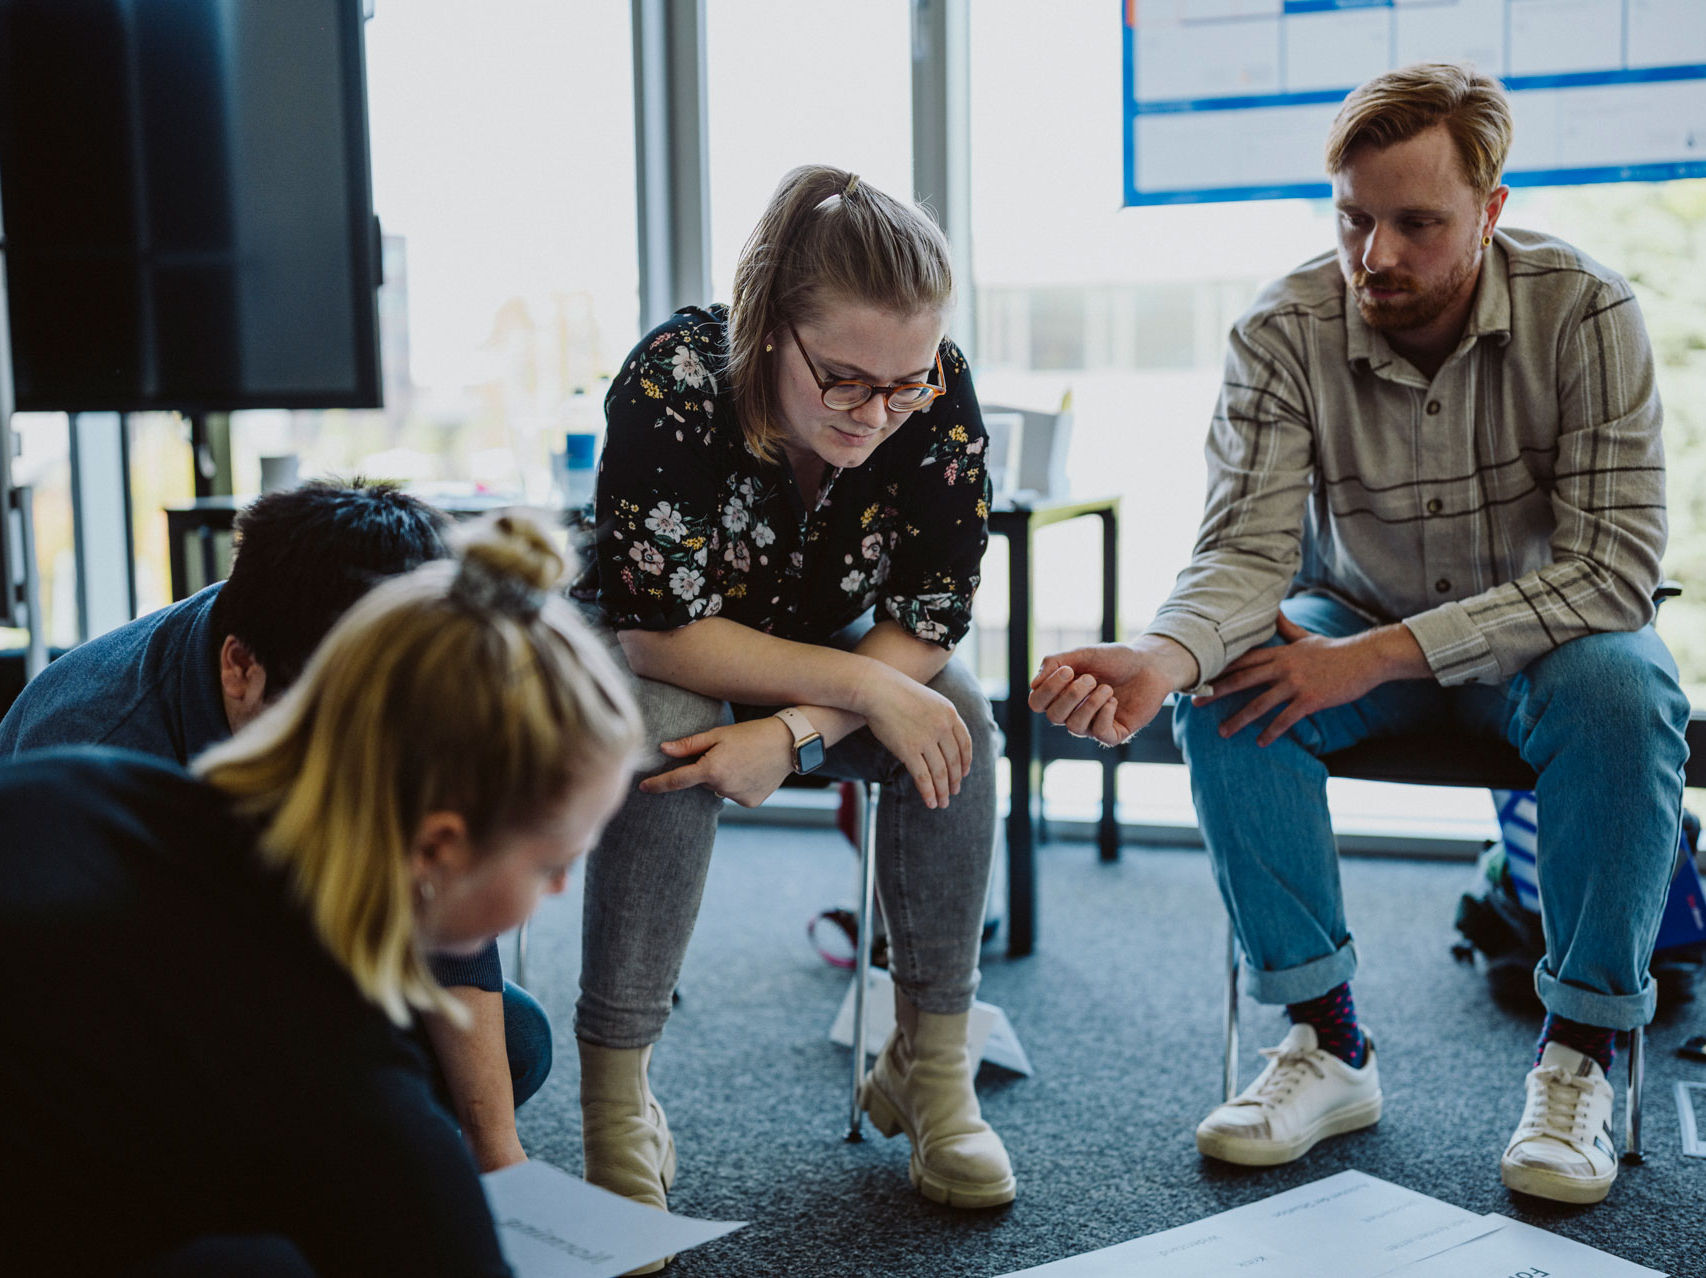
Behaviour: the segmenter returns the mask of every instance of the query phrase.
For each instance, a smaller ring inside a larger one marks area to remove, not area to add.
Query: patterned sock
[[[1538,1064],[1548,1042],[1558,1042],[1596,1060],[1608,1074],[1615,1058],[1615,1031],[1573,1021],[1549,1012],[1546,1017],[1537,1045],[1535,1064]]]
[[[1342,983],[1326,994],[1308,1001],[1286,1006],[1292,1024],[1309,1024],[1315,1029],[1320,1047],[1354,1068],[1362,1068],[1367,1058],[1366,1039],[1358,1025],[1354,1003],[1349,983]]]

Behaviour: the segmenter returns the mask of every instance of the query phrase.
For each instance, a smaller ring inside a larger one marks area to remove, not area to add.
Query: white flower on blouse
[[[864,572],[854,568],[840,583],[841,589],[848,594],[854,594],[860,591],[864,585],[865,579]]]
[[[722,524],[733,534],[738,534],[745,530],[751,521],[750,513],[739,497],[731,497],[725,505],[722,515]]]
[[[697,353],[685,346],[677,346],[673,355],[672,370],[676,380],[690,387],[697,388],[704,384],[707,378],[706,370]]]
[[[694,600],[689,606],[689,616],[695,619],[716,615],[721,612],[722,600],[721,595],[713,595]]]
[[[642,541],[629,546],[629,556],[636,561],[642,570],[653,575],[660,575],[666,565],[661,553],[650,542]]]
[[[724,556],[725,561],[731,564],[736,571],[743,573],[750,571],[751,565],[751,554],[746,542],[733,542],[725,549]]]
[[[705,577],[693,568],[686,566],[680,566],[672,573],[668,583],[672,591],[679,599],[692,600],[699,596],[705,584]]]
[[[754,524],[752,531],[752,538],[755,544],[761,548],[774,544],[777,536],[767,523],[761,521]]]
[[[927,642],[933,642],[944,638],[948,632],[945,624],[939,621],[931,620],[925,620],[916,624],[913,632],[916,637]]]
[[[685,521],[679,511],[668,502],[659,502],[650,512],[646,521],[646,527],[659,537],[679,541],[686,533],[687,529]]]
[[[861,543],[861,552],[864,559],[873,561],[881,559],[883,551],[883,536],[879,533],[873,533],[866,536]]]

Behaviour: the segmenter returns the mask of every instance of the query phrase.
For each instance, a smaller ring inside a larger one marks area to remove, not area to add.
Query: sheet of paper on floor
[[[481,1177],[504,1253],[517,1278],[611,1278],[665,1256],[687,1250],[741,1228],[744,1222],[714,1222],[661,1212],[606,1192],[543,1162],[530,1160]]]
[[[1545,1275],[1549,1278],[1665,1278],[1660,1271],[1630,1262],[1534,1226],[1492,1214],[1485,1219],[1499,1224],[1496,1230],[1463,1245],[1398,1270],[1391,1278],[1509,1278],[1513,1275]]]
[[[968,1022],[968,1051],[972,1059],[987,1062],[1028,1077],[1035,1072],[1012,1024],[1004,1011],[997,1006],[979,1000],[974,1002]],[[894,1027],[893,986],[888,971],[873,968],[869,973],[867,988],[867,1050],[873,1054],[880,1051]],[[856,978],[851,981],[829,1032],[830,1041],[851,1047]]]
[[[1318,1278],[1329,1271],[1337,1278],[1377,1278],[1499,1228],[1498,1222],[1357,1171],[1346,1171],[1198,1221],[1101,1250],[1020,1271],[1027,1278],[1194,1278],[1221,1278],[1228,1273],[1259,1272],[1272,1278]]]

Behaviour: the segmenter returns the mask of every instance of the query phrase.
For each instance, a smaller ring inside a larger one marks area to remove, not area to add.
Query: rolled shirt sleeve
[[[1313,470],[1313,435],[1308,413],[1309,391],[1297,351],[1278,327],[1259,323],[1234,330],[1228,345],[1223,385],[1207,441],[1208,488],[1205,511],[1192,559],[1147,631],[1176,641],[1195,657],[1202,681],[1211,680],[1233,659],[1272,636],[1279,605],[1289,591],[1300,562],[1304,514]]]
[[[494,939],[476,954],[469,956],[440,953],[428,954],[428,964],[435,979],[444,987],[472,987],[487,992],[500,992],[503,988],[503,974],[497,944]]]

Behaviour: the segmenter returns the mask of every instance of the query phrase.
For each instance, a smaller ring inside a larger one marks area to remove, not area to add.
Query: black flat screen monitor
[[[380,255],[371,199],[361,0],[0,0],[0,195],[17,410],[23,411],[375,407],[381,403],[376,307]]]

